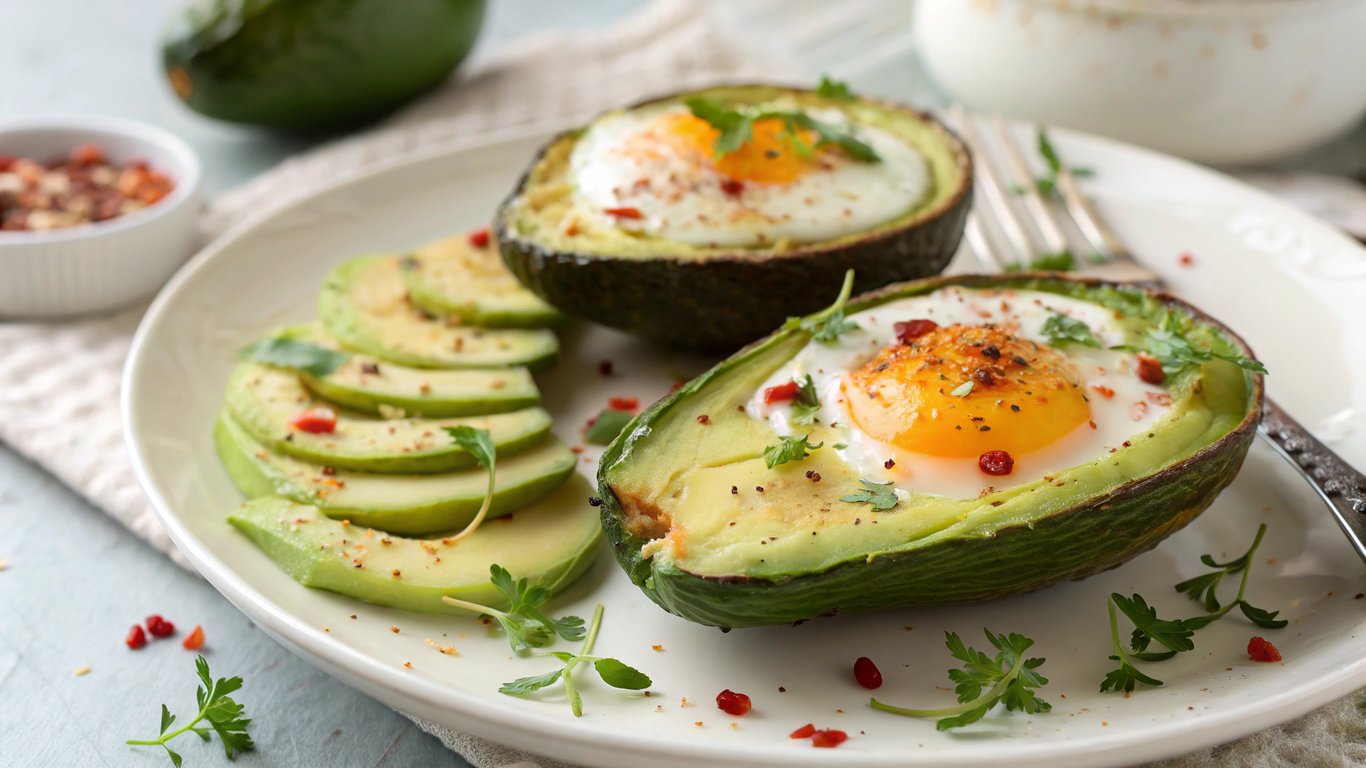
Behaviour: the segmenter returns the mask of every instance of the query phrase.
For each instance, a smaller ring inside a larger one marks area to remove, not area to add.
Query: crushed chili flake
[[[891,459],[887,459],[884,463],[884,469],[892,469],[896,464],[895,460]]]
[[[893,328],[899,341],[904,344],[909,344],[914,340],[939,328],[938,324],[932,320],[924,319],[914,319],[909,321],[895,322]]]
[[[482,228],[471,232],[468,236],[468,241],[471,246],[482,249],[488,247],[491,238],[491,234],[489,228]]]
[[[803,739],[811,737],[816,731],[814,724],[808,723],[791,732],[789,735],[791,739]]]
[[[28,158],[0,157],[0,230],[22,231],[53,230],[103,221],[143,209],[165,198],[175,188],[172,179],[140,160],[119,164],[111,162],[100,147],[92,144],[83,144],[75,147],[67,156],[45,164]]]
[[[717,708],[733,716],[743,716],[752,709],[752,703],[750,697],[746,694],[735,692],[729,689],[725,689],[716,696]]]
[[[1012,473],[1014,462],[1013,457],[1005,450],[993,450],[982,453],[979,458],[979,468],[986,474],[994,476],[1004,476]]]
[[[205,642],[205,635],[204,631],[200,625],[196,625],[183,641],[182,646],[188,650],[196,650],[201,648]]]
[[[765,404],[772,404],[778,402],[793,400],[797,398],[800,390],[800,385],[795,381],[790,381],[786,383],[765,388],[763,395],[763,400]]]
[[[608,402],[609,408],[613,410],[626,411],[635,411],[639,406],[638,398],[632,397],[611,397]]]
[[[813,747],[822,748],[833,748],[847,740],[848,736],[844,731],[833,729],[819,730],[812,734],[811,738]]]
[[[139,649],[143,647],[147,644],[147,637],[141,625],[133,625],[129,631],[125,639],[126,645],[131,649]]]
[[[1144,382],[1155,385],[1163,383],[1167,377],[1160,362],[1155,357],[1140,352],[1137,356],[1137,375]]]
[[[289,421],[290,426],[301,431],[312,434],[329,434],[335,432],[337,420],[337,415],[331,408],[323,407],[304,410],[292,417]]]
[[[1188,251],[1182,251],[1178,257],[1178,263],[1184,267],[1189,267],[1193,265],[1195,260],[1193,254]]]
[[[1250,639],[1247,648],[1247,652],[1252,660],[1260,662],[1277,662],[1282,661],[1282,656],[1279,650],[1270,642],[1259,636],[1255,636]]]
[[[723,192],[728,195],[735,196],[739,196],[744,192],[745,186],[743,182],[738,180],[728,178],[721,181],[720,185]]]
[[[632,207],[617,207],[615,208],[607,208],[604,212],[609,215],[617,218],[626,219],[638,220],[643,218],[643,214],[638,208]]]
[[[710,424],[711,422],[709,415],[703,414],[698,416],[696,420],[700,424],[705,426]]]
[[[148,631],[154,638],[162,638],[170,636],[175,633],[175,627],[173,623],[164,619],[161,615],[154,615],[148,616],[145,622]]]
[[[1106,399],[1112,399],[1115,395],[1115,390],[1106,386],[1098,384],[1094,384],[1090,387]]]
[[[869,657],[860,657],[854,662],[853,670],[856,681],[863,687],[870,690],[879,688],[883,681],[880,671],[874,662]]]

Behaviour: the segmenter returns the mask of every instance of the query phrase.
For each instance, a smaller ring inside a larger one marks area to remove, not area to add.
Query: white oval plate
[[[545,134],[414,159],[330,190],[218,239],[188,264],[162,292],[139,329],[125,373],[123,415],[138,475],[174,541],[216,588],[266,631],[314,665],[398,709],[490,739],[564,760],[600,766],[769,765],[923,766],[1007,763],[1017,766],[1118,765],[1175,755],[1235,738],[1296,716],[1366,684],[1366,602],[1353,601],[1366,587],[1363,569],[1318,501],[1262,444],[1254,448],[1240,477],[1199,520],[1154,551],[1101,576],[987,604],[898,611],[723,633],[666,615],[632,587],[607,554],[555,607],[587,617],[598,600],[607,606],[598,652],[640,667],[656,681],[649,698],[584,682],[586,712],[575,720],[558,691],[526,700],[497,694],[500,682],[550,669],[549,659],[514,659],[504,641],[474,620],[390,611],[300,586],[223,521],[240,499],[215,457],[209,434],[235,350],[279,324],[309,318],[320,281],[330,266],[359,253],[407,248],[450,232],[483,225]],[[1182,295],[1242,332],[1269,365],[1272,394],[1360,467],[1366,458],[1366,251],[1330,228],[1224,176],[1147,151],[1060,130],[1053,137],[1069,163],[1097,170],[1089,187],[1120,234]],[[1271,526],[1249,588],[1257,604],[1282,611],[1292,624],[1283,630],[1259,630],[1234,614],[1197,634],[1197,650],[1147,669],[1167,683],[1129,696],[1097,693],[1111,663],[1105,601],[1109,592],[1139,590],[1167,616],[1197,612],[1171,585],[1202,570],[1197,556],[1241,553],[1262,521]],[[995,715],[961,732],[937,733],[933,723],[873,712],[849,671],[857,656],[873,656],[887,679],[878,697],[915,707],[952,704],[943,632],[951,629],[981,648],[983,626],[1032,636],[1050,682],[1041,692],[1054,709],[1040,716]],[[540,382],[562,438],[578,444],[578,428],[612,396],[637,396],[645,404],[666,392],[676,376],[698,373],[704,362],[656,352],[646,344],[600,328],[577,326],[565,333],[562,363]],[[786,735],[805,723],[845,730],[852,737],[833,754]],[[713,698],[725,687],[748,693],[756,708],[742,719],[719,712]],[[1251,662],[1244,647],[1257,634],[1267,635],[1285,654],[1282,665]],[[442,655],[425,643],[455,644],[460,656]],[[583,455],[582,472],[592,477],[598,450]],[[603,359],[613,360],[615,376],[598,374]]]

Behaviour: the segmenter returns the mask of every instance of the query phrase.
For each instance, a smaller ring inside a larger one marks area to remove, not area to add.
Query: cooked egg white
[[[1047,475],[1103,457],[1135,435],[1144,433],[1170,410],[1171,398],[1162,388],[1138,379],[1134,353],[1107,348],[1127,341],[1126,329],[1110,309],[1050,293],[949,287],[924,296],[901,299],[848,317],[859,326],[829,345],[812,341],[765,381],[746,406],[747,414],[765,420],[777,435],[801,434],[812,428],[793,423],[791,402],[765,403],[764,390],[810,375],[821,402],[817,423],[835,435],[819,450],[834,450],[866,479],[894,483],[899,492],[966,498],[1039,480]],[[1054,313],[1084,322],[1099,340],[1101,349],[1074,343],[1052,344],[1041,330]],[[990,476],[979,467],[979,456],[989,450],[1007,450],[1015,464],[1009,476]],[[939,327],[907,344],[898,339],[896,322],[931,320]]]
[[[859,162],[832,148],[819,148],[806,157],[796,150],[778,120],[756,121],[752,138],[737,151],[718,159],[712,147],[718,131],[680,105],[629,112],[599,121],[579,140],[570,158],[576,215],[599,226],[614,227],[700,246],[764,247],[779,241],[802,243],[831,239],[873,228],[911,210],[931,190],[928,166],[918,150],[893,135],[870,126],[850,126],[847,116],[836,110],[807,110],[812,117],[848,130],[876,150],[879,162]],[[814,146],[814,135],[803,138]]]

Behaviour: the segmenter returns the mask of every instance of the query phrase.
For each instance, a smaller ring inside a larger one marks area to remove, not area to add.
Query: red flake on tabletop
[[[125,638],[125,642],[128,647],[135,650],[144,647],[147,643],[147,637],[141,625],[133,625]]]
[[[816,731],[814,724],[808,723],[791,732],[789,736],[793,739],[802,739],[811,737]]]
[[[734,692],[728,688],[716,695],[717,708],[733,716],[743,716],[751,710],[752,704],[750,697],[746,694]]]
[[[1189,251],[1182,251],[1178,257],[1178,262],[1181,266],[1186,267],[1193,266],[1195,260],[1193,254]]]
[[[1255,636],[1250,639],[1247,647],[1247,651],[1250,658],[1255,661],[1262,662],[1277,662],[1282,661],[1282,656],[1278,649],[1271,643],[1260,636]]]
[[[833,729],[815,731],[811,737],[813,747],[822,748],[833,748],[847,740],[848,736],[844,731]]]
[[[883,681],[880,671],[872,660],[867,657],[859,657],[853,667],[854,676],[857,682],[863,687],[870,690],[879,688]]]
[[[188,650],[196,650],[201,648],[205,642],[205,633],[200,625],[196,625],[189,635],[182,642],[183,647]]]
[[[154,615],[148,616],[145,622],[148,631],[154,638],[164,638],[175,634],[175,627],[173,623],[164,619],[161,615]]]

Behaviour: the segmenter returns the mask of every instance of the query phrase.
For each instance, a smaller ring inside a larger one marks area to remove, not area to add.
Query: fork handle
[[[1360,557],[1366,561],[1366,476],[1356,470],[1268,398],[1264,401],[1263,416],[1259,432],[1284,457],[1294,466],[1329,507],[1342,530]]]

